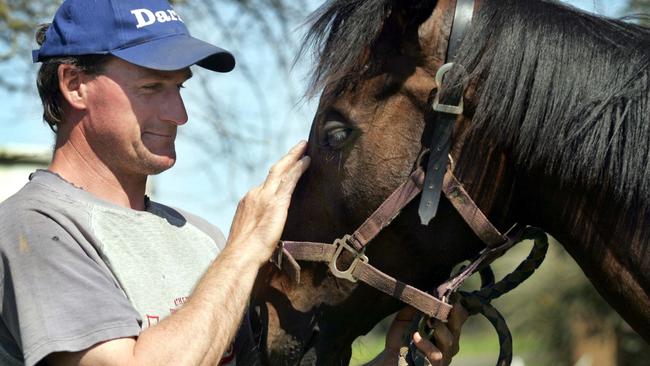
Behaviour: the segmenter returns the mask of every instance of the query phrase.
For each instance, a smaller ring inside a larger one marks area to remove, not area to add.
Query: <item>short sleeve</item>
[[[76,352],[86,349],[99,342],[119,338],[136,336],[140,333],[139,316],[114,279],[87,253],[92,246],[83,240],[83,235],[79,235],[42,212],[27,210],[16,212],[11,220],[0,219],[0,274],[2,298],[1,312],[5,327],[23,354],[25,365],[34,365],[50,353],[64,351]]]

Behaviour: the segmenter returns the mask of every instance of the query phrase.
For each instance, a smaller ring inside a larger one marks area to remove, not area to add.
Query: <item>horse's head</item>
[[[437,93],[436,73],[444,62],[459,61],[467,71],[453,73],[450,84],[463,83],[464,112],[455,120],[451,156],[456,165],[454,170],[472,197],[498,227],[505,229],[515,213],[521,222],[557,229],[559,239],[574,239],[573,227],[593,211],[586,191],[601,187],[590,176],[607,176],[586,159],[574,159],[572,155],[587,156],[600,146],[587,143],[598,139],[606,151],[610,146],[597,138],[612,135],[606,124],[615,125],[620,118],[629,118],[616,96],[598,92],[614,85],[638,99],[645,96],[615,73],[589,78],[601,69],[616,68],[637,52],[629,44],[645,40],[645,31],[632,28],[620,33],[621,23],[611,24],[546,1],[475,2],[478,15],[454,60],[446,60],[446,56],[457,0],[421,1],[374,0],[365,2],[331,1],[316,12],[308,38],[317,50],[318,61],[312,89],[323,90],[308,142],[312,164],[295,191],[283,240],[330,242],[354,231],[419,166],[421,153],[431,144],[433,124],[431,101]],[[310,363],[317,359],[320,364],[346,364],[353,339],[369,330],[382,318],[401,307],[399,302],[365,285],[334,278],[325,264],[304,262],[302,268],[299,286],[271,267],[263,269],[256,290],[255,312],[266,326],[259,329],[272,364]],[[369,244],[365,253],[371,264],[405,283],[428,291],[444,281],[456,264],[474,256],[483,246],[444,197],[435,218],[426,226],[419,224],[417,200],[406,206],[400,215]],[[563,215],[576,207],[584,213],[563,221],[546,204],[551,201]],[[641,55],[624,71],[632,82],[643,66]],[[608,188],[619,189],[613,177],[598,196],[607,197]],[[557,67],[556,59],[574,61],[566,68]],[[587,59],[594,49],[606,56],[601,59]],[[597,167],[609,165],[605,154]],[[617,39],[617,48],[608,47],[610,40]],[[592,25],[600,29],[603,35],[590,31]],[[527,190],[512,189],[516,182]]]
[[[283,239],[331,242],[347,233],[351,233],[407,178],[418,162],[424,139],[430,138],[424,130],[433,92],[436,88],[435,73],[444,60],[455,1],[444,0],[437,2],[373,2],[360,6],[341,5],[338,1],[319,11],[310,35],[315,43],[323,43],[314,87],[325,86],[311,130],[308,153],[313,162],[295,191]],[[370,330],[379,320],[403,306],[397,301],[367,286],[332,277],[325,264],[302,263],[301,283],[297,286],[286,277],[269,269],[268,283],[258,288],[258,312],[269,327],[265,337],[272,362],[280,364],[296,364],[309,347],[320,363],[346,363],[354,339]],[[404,282],[423,289],[429,289],[447,278],[453,266],[477,252],[479,245],[447,202],[442,201],[439,217],[427,226],[421,225],[417,215],[417,204],[410,204],[398,218],[369,245],[366,254],[374,266]]]

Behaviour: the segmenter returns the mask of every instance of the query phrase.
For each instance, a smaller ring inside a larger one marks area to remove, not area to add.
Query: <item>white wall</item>
[[[0,202],[4,200],[20,189],[28,180],[29,174],[37,169],[43,169],[47,167],[51,157],[51,152],[47,149],[25,146],[20,147],[0,147]]]
[[[6,147],[0,146],[0,203],[16,192],[28,182],[30,174],[38,169],[46,169],[51,159],[51,150],[47,148],[32,146],[19,146]],[[155,193],[153,179],[148,179],[145,193],[153,198]]]

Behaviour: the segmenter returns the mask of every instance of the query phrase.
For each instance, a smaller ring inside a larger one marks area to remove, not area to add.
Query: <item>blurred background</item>
[[[175,0],[174,4],[194,35],[230,50],[235,54],[238,64],[232,73],[219,75],[196,68],[183,93],[191,121],[181,129],[177,141],[178,161],[174,169],[152,178],[149,189],[153,199],[194,212],[214,223],[227,233],[238,201],[249,189],[263,180],[270,165],[300,139],[306,139],[318,99],[303,98],[312,61],[308,56],[295,60],[304,33],[306,16],[320,5],[320,0]],[[650,346],[636,335],[600,298],[574,262],[557,243],[553,243],[546,261],[532,278],[496,304],[513,330],[515,365],[650,366]],[[31,49],[36,47],[33,37],[36,24],[50,21],[60,0],[0,0],[0,102],[3,110],[0,116],[0,201],[17,190],[27,181],[29,172],[48,165],[53,143],[53,134],[42,120],[40,102],[34,83],[37,67],[31,63]],[[495,363],[498,353],[497,339],[486,320],[472,318],[464,328],[460,353],[453,365],[489,365]],[[566,3],[600,15],[618,17],[638,13],[650,13],[650,0],[571,0]],[[383,336],[390,318],[355,343],[352,365],[362,364],[376,355],[383,347]],[[497,263],[497,277],[512,270],[525,255],[527,248],[524,243],[517,258],[509,256]]]

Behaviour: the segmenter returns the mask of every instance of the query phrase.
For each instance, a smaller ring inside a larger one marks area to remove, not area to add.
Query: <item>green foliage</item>
[[[650,27],[650,0],[629,0],[628,7],[627,5],[626,12],[628,14],[643,14],[644,16],[639,19],[639,24]]]
[[[628,10],[643,13],[650,13],[650,0],[629,0]]]
[[[62,0],[43,0],[39,1],[27,0],[0,0],[0,63],[5,64],[11,61],[18,61],[23,60],[26,62],[31,62],[30,51],[35,46],[34,35],[35,31],[38,24],[49,21],[47,19],[51,17]],[[24,80],[14,78],[9,78],[5,72],[0,73],[0,87],[10,90],[24,89]]]

